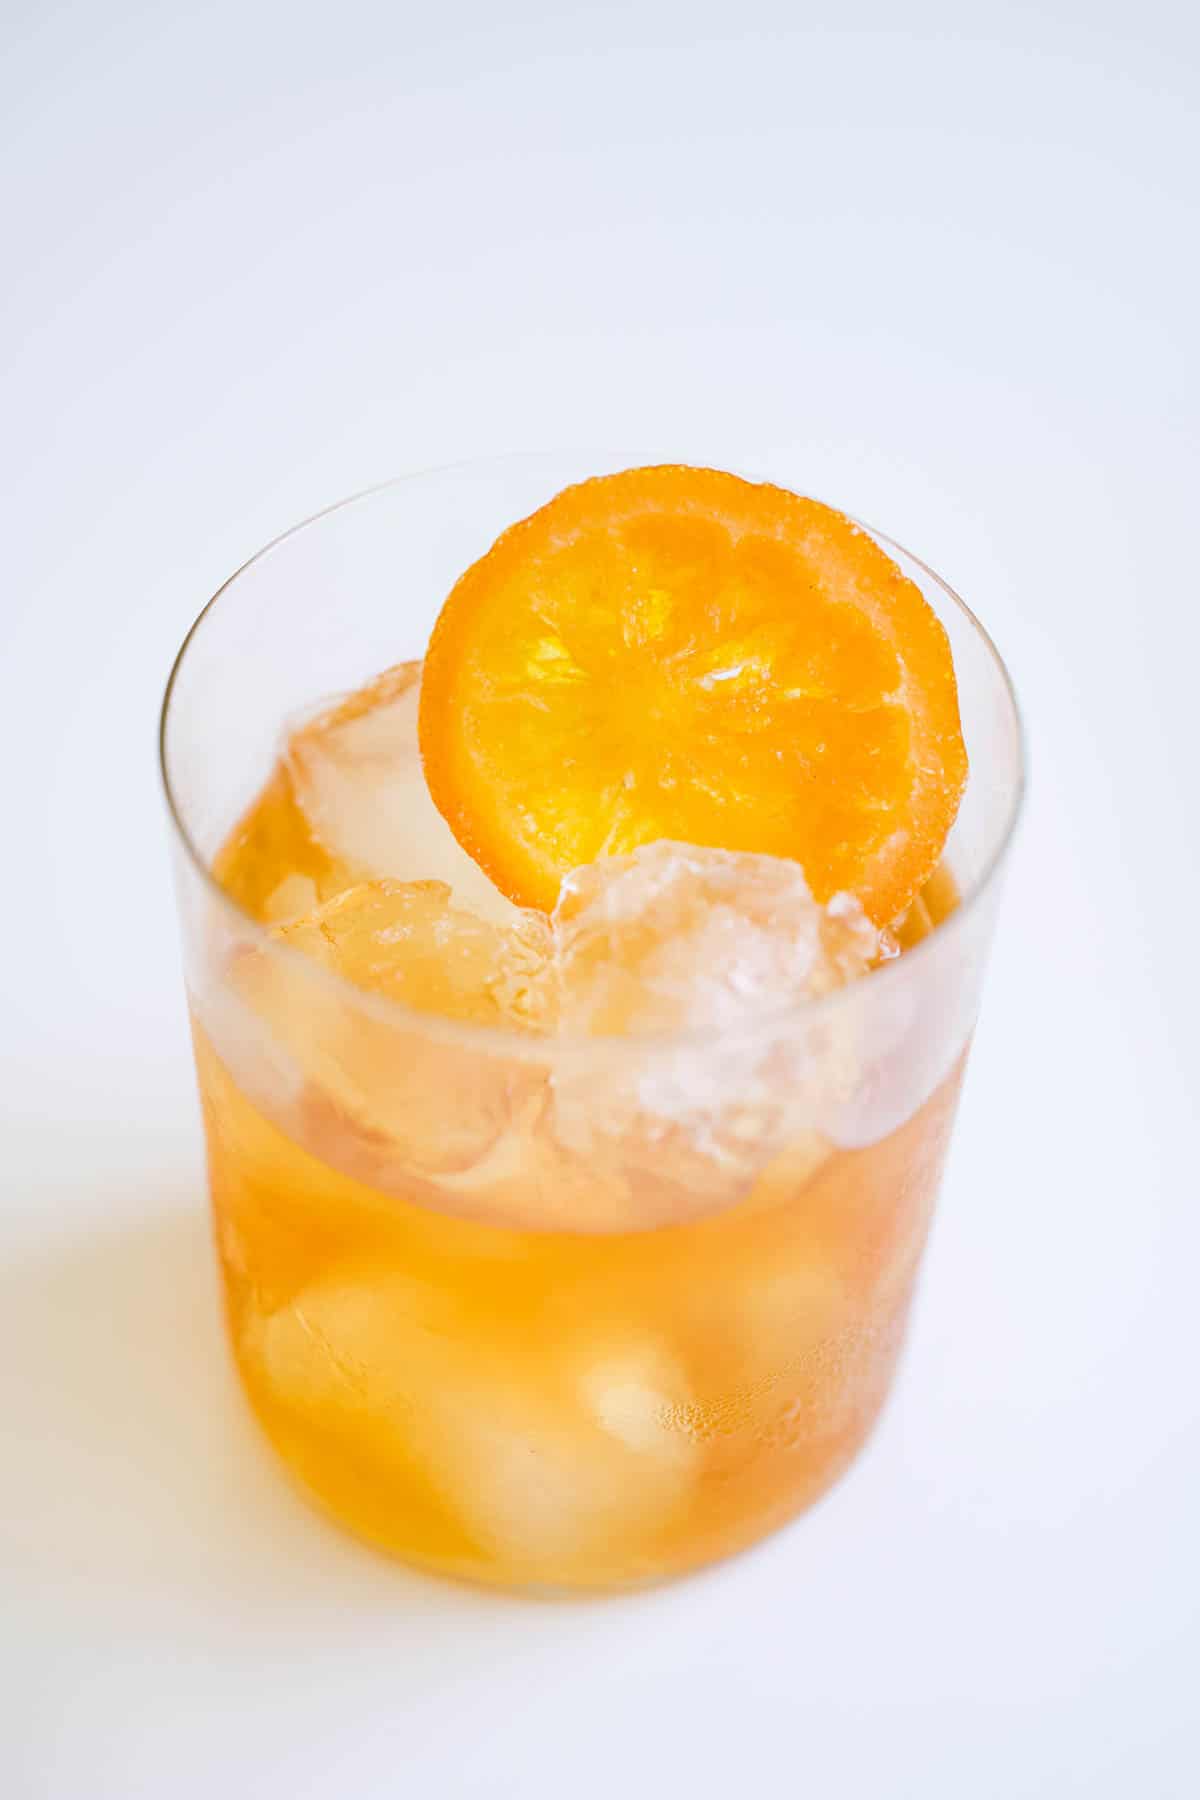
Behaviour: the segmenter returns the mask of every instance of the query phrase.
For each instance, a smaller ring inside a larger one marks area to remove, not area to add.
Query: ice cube
[[[276,928],[275,940],[301,952],[358,986],[422,1011],[499,1026],[537,1027],[546,994],[546,963],[551,947],[549,930],[543,915],[512,910],[511,924],[500,927],[451,904],[451,887],[438,879],[407,882],[377,880],[359,884],[299,919]]]
[[[682,1269],[672,1305],[671,1334],[684,1350],[695,1399],[682,1423],[704,1451],[706,1468],[719,1485],[723,1476],[743,1480],[758,1447],[777,1432],[781,1418],[794,1415],[800,1397],[817,1395],[830,1350],[860,1321],[864,1309],[819,1242],[809,1243],[804,1202],[800,1198],[791,1219],[777,1213],[768,1223],[739,1213],[740,1229],[727,1234],[724,1256],[698,1258],[694,1270]]]
[[[234,978],[241,1001],[257,1021],[269,1058],[249,1042],[237,1072],[254,1093],[259,1069],[283,1060],[295,1069],[296,1123],[317,1150],[362,1179],[403,1186],[406,1175],[468,1170],[485,1159],[529,1111],[538,1107],[547,1082],[543,1066],[519,1050],[457,1037],[438,1022],[463,1019],[533,1036],[539,1029],[550,928],[542,916],[517,914],[508,928],[487,923],[454,907],[446,883],[375,881],[358,885],[296,921],[274,928],[269,945],[240,958]],[[399,1009],[394,1017],[360,1002],[344,984],[322,979],[322,972],[430,1016],[428,1029]],[[305,962],[282,953],[299,950]]]
[[[563,1339],[521,1321],[467,1308],[451,1291],[386,1268],[351,1264],[306,1288],[293,1303],[255,1325],[245,1344],[279,1404],[300,1424],[340,1438],[358,1461],[413,1471],[484,1553],[504,1559],[510,1574],[545,1582],[585,1578],[594,1562],[616,1563],[632,1578],[651,1538],[687,1500],[699,1450],[669,1419],[685,1411],[678,1369],[660,1346],[589,1350],[585,1331]]]
[[[283,754],[295,797],[319,843],[360,878],[435,879],[447,882],[457,901],[480,917],[497,922],[508,922],[516,911],[456,841],[428,794],[416,735],[421,663],[409,662],[390,669],[365,688],[324,709],[291,733]]]
[[[838,894],[823,908],[813,900],[799,864],[769,856],[702,848],[663,840],[643,847],[628,856],[603,859],[566,876],[553,918],[564,1030],[596,1034],[722,1029],[776,1013],[836,987],[864,972],[878,953],[880,937],[853,896]]]
[[[643,1198],[634,1191],[622,1171],[573,1153],[546,1126],[546,1080],[543,1073],[541,1088],[531,1095],[527,1111],[483,1155],[464,1168],[439,1172],[436,1185],[436,1203],[440,1209],[520,1231],[547,1231],[592,1234],[624,1233],[639,1230],[649,1221]]]
[[[261,915],[265,923],[278,924],[292,921],[315,909],[321,898],[316,882],[309,876],[294,871],[282,879],[271,891],[264,901]]]
[[[612,1346],[591,1349],[581,1362],[577,1383],[588,1411],[601,1428],[632,1451],[650,1456],[660,1463],[689,1466],[697,1460],[697,1443],[690,1426],[691,1407],[680,1366],[661,1344],[637,1337],[630,1331],[628,1341]]]
[[[662,1223],[730,1203],[746,1194],[768,1163],[821,1124],[833,1088],[846,1079],[846,1050],[833,1023],[807,1004],[865,972],[879,953],[879,936],[854,898],[839,894],[824,908],[813,900],[799,865],[771,857],[662,842],[579,869],[565,879],[553,920],[560,1031],[598,1040],[560,1055],[553,1074],[554,1130],[569,1150],[621,1168],[642,1196],[647,1223]]]

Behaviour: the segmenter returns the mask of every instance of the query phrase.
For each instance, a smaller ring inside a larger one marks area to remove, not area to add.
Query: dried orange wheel
[[[434,628],[422,679],[419,731],[428,789],[461,843],[505,893],[520,904],[551,909],[568,869],[663,838],[796,859],[819,901],[850,890],[880,925],[902,914],[937,864],[967,776],[953,667],[946,632],[918,589],[867,534],[836,510],[779,488],[710,469],[658,465],[572,485],[506,533],[457,581]]]

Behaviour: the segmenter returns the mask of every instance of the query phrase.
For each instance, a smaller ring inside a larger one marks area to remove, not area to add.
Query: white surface
[[[0,1183],[0,1792],[26,1797],[467,1795],[1182,1796],[1198,1791],[1197,1060],[1196,591],[1198,25],[1186,5],[843,4],[807,26],[792,4],[366,7],[42,7],[20,0],[3,15],[3,566],[0,611],[5,848]],[[772,465],[911,542],[962,588],[1010,656],[1030,721],[1035,778],[915,1331],[897,1399],[859,1468],[811,1518],[737,1565],[649,1597],[576,1607],[495,1600],[409,1576],[326,1529],[295,1500],[247,1424],[222,1359],[153,746],[156,703],[171,653],[199,603],[251,549],[319,504],[401,469],[505,447],[655,442],[668,454]]]

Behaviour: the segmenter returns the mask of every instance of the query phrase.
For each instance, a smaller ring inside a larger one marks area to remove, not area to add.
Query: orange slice
[[[902,914],[937,864],[967,776],[954,673],[946,632],[920,592],[870,537],[844,515],[815,501],[711,469],[661,465],[596,478],[571,487],[506,532],[458,581],[442,609],[425,662],[418,719],[429,792],[459,840],[502,890],[519,904],[551,909],[567,870],[663,837],[799,861],[817,900],[852,891],[878,925]]]

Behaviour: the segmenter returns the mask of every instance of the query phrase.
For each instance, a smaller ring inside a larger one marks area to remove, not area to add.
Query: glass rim
[[[424,1011],[360,987],[273,936],[274,928],[253,916],[220,885],[192,836],[172,783],[168,754],[168,732],[176,686],[192,645],[221,602],[248,573],[285,543],[330,517],[423,479],[589,453],[565,449],[506,453],[422,467],[376,483],[321,508],[277,534],[240,564],[208,598],[185,633],[169,670],[160,709],[157,735],[158,767],[171,829],[189,864],[220,912],[236,921],[240,933],[358,1011],[391,1026],[483,1052],[536,1061],[581,1054],[594,1058],[636,1044],[641,1052],[714,1052],[711,1026],[595,1036],[565,1034],[544,1036],[512,1026],[492,1025]],[[839,989],[753,1014],[721,1030],[721,1049],[761,1036],[778,1035],[790,1025],[815,1023],[847,1007],[867,990],[881,997],[902,973],[925,966],[944,946],[957,939],[1001,880],[1022,814],[1028,781],[1027,734],[1011,674],[991,634],[954,588],[926,562],[900,542],[850,513],[851,520],[888,550],[899,553],[933,581],[981,643],[997,675],[1011,715],[1015,766],[1004,815],[975,880],[961,893],[957,905],[919,943]],[[771,480],[770,476],[754,475],[746,479]]]

